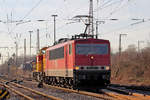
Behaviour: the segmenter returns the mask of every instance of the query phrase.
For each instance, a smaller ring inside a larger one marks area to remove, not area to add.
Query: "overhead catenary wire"
[[[57,31],[58,31],[69,25],[69,24],[66,23],[64,24],[59,27],[57,27]],[[45,35],[47,34],[44,34],[40,36],[41,41],[42,40],[45,40]],[[61,35],[63,35],[62,38],[64,36],[65,38],[66,34],[62,34],[61,32]],[[50,30],[50,34],[52,31],[53,30]],[[58,34],[60,34],[59,31]],[[42,44],[42,46],[43,46],[43,45]]]
[[[95,9],[94,10],[95,13],[97,9],[97,11],[100,9],[111,2],[113,0],[109,0],[100,5],[100,7],[98,7]]]
[[[102,7],[110,3],[112,0],[109,0],[105,2],[102,4]]]
[[[108,4],[110,3],[105,2],[103,3],[106,4],[104,3]],[[112,0],[107,0],[110,1]]]
[[[8,35],[10,35],[10,39],[11,37],[14,42],[14,39],[12,35],[13,34],[10,34],[10,29],[9,22],[8,24],[9,18],[8,13],[6,5],[5,0],[1,0],[3,1],[3,3],[2,2],[0,7],[1,9],[5,14],[6,21],[5,26],[8,32],[7,31]],[[3,6],[6,6],[2,8],[2,5],[3,4]]]
[[[104,4],[93,11],[96,12],[105,8],[109,7],[113,5],[121,2],[125,0],[123,0],[115,1],[111,3],[112,0],[110,0],[108,3]]]
[[[78,11],[79,10],[81,10],[81,7],[79,6],[82,6],[81,2],[78,6],[80,7],[78,7],[73,10],[69,12],[70,11],[66,12],[68,13],[67,16],[65,16],[63,17],[69,19],[67,20],[71,19],[70,16],[72,17],[75,15],[71,16],[71,15]],[[68,10],[69,8],[69,10],[71,9],[67,6],[72,4],[67,3],[67,1],[65,0],[65,8]]]
[[[108,17],[106,18],[109,18],[110,17],[118,11],[122,9],[124,7],[129,3],[129,0],[125,3],[127,4],[122,4],[121,3],[123,3],[123,0],[120,2],[120,5],[121,6],[116,7],[113,11],[110,12]]]
[[[57,32],[58,31],[67,26],[69,24],[63,24],[63,25],[57,28]],[[40,35],[40,39],[44,38],[45,34],[41,36]],[[52,32],[52,31],[53,30],[49,31]]]
[[[104,5],[111,3],[110,4],[109,6],[114,4],[117,3],[121,3],[119,2],[124,0],[115,1],[117,2],[109,3],[113,0],[110,0],[106,2],[105,1]],[[118,7],[117,6],[117,8],[118,8]]]
[[[29,13],[28,11],[26,15],[25,13],[25,16],[19,21],[22,21],[31,14],[31,11],[32,13],[34,9],[38,7],[43,0],[39,0],[31,9],[30,11],[29,9]],[[15,29],[17,26],[14,26],[11,30],[10,32],[12,33]]]
[[[13,19],[13,14],[11,9],[11,13],[10,11],[11,14],[9,18],[8,10],[5,8],[7,8],[5,0],[2,1],[4,2],[0,4],[3,4],[4,7],[2,8],[1,6],[2,12],[3,10],[5,14],[6,12],[6,21],[7,19],[6,23],[4,22],[3,22],[5,25],[7,29],[8,33],[8,34],[13,42],[17,41],[13,35],[13,32],[17,26],[12,27],[13,25],[13,21],[14,23]],[[28,14],[29,16],[33,10],[43,1],[41,0],[38,1],[40,2],[36,3],[36,5],[23,17],[23,21],[27,16],[28,18]],[[17,22],[17,21],[16,20],[16,22]],[[16,24],[14,24],[14,25],[15,25]]]
[[[132,27],[137,25],[138,24],[132,25],[133,24],[130,24],[123,26],[119,28],[111,30],[102,34],[103,35],[105,35],[113,33],[120,30],[127,29],[128,27]],[[139,24],[143,24],[150,21],[150,20],[146,20],[148,21],[144,21],[143,23],[139,23]],[[136,31],[137,31],[137,30],[136,29]]]
[[[124,3],[122,2],[126,0],[120,0],[120,4],[120,6],[118,6],[115,8],[114,9],[112,12],[110,12],[109,16],[105,18],[108,19],[114,14],[118,11],[122,9],[124,7],[126,7],[124,6],[128,4],[130,0],[127,0],[126,4],[121,4],[122,3]],[[131,24],[127,25],[116,29],[114,30],[112,30],[108,32],[106,32],[103,34],[102,35],[112,32],[110,33],[113,33],[113,31],[119,30],[127,28],[131,26]]]
[[[35,4],[36,5],[32,7],[30,11],[29,9],[29,12],[21,19],[23,20],[30,15],[33,10],[40,5],[40,3],[44,0],[40,0]]]

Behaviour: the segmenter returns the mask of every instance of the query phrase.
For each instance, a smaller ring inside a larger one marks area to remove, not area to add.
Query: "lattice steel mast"
[[[93,17],[93,0],[90,0],[89,15],[89,25],[90,23],[89,28],[89,34],[95,35],[94,34],[94,30]]]

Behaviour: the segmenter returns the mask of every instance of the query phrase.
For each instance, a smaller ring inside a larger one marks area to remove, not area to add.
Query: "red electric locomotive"
[[[46,62],[44,68],[43,66],[44,76],[43,78],[45,83],[53,85],[56,85],[68,87],[79,88],[85,86],[89,87],[89,86],[93,87],[97,87],[102,85],[106,85],[110,84],[110,76],[111,72],[110,65],[110,44],[108,40],[97,39],[96,36],[92,35],[84,34],[79,34],[81,35],[76,35],[71,38],[73,39],[60,39],[58,43],[46,49]]]

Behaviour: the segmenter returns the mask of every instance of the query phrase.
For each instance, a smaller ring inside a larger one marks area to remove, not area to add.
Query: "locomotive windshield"
[[[108,44],[77,44],[76,47],[76,54],[83,55],[93,54],[97,54],[101,55],[108,54]]]

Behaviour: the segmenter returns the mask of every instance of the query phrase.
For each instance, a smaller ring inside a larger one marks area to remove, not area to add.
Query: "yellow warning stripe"
[[[8,93],[9,93],[8,91],[4,90],[5,92],[4,92],[1,90],[1,93],[3,92],[3,94],[0,95],[0,99],[3,99],[5,96],[7,97],[9,95]],[[7,94],[8,94],[8,95]],[[7,95],[7,96],[6,95]]]
[[[3,98],[8,92],[6,90],[0,97],[1,98]]]

